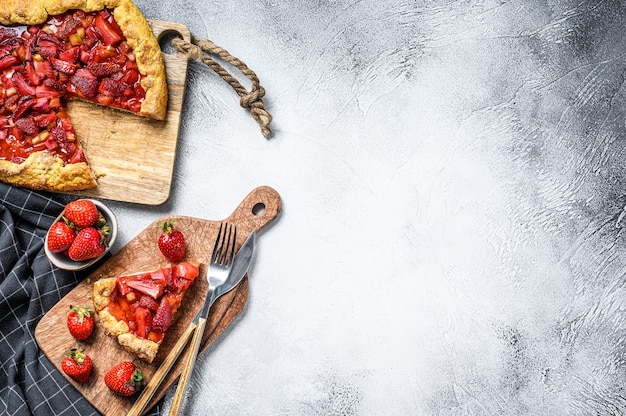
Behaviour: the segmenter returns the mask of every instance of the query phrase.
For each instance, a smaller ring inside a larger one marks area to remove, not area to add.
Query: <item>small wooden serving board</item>
[[[123,360],[133,361],[142,370],[148,382],[201,307],[208,289],[206,274],[220,222],[182,216],[173,216],[154,221],[126,245],[94,271],[59,302],[40,320],[35,331],[35,337],[42,351],[75,388],[101,413],[107,415],[126,415],[139,395],[123,398],[111,392],[103,381],[104,374],[112,367]],[[70,306],[75,304],[92,306],[93,283],[98,279],[143,271],[155,270],[169,263],[156,246],[162,223],[165,219],[176,221],[176,227],[184,233],[186,241],[186,254],[184,260],[201,262],[200,274],[188,290],[153,363],[149,364],[124,350],[114,339],[105,335],[97,317],[94,331],[87,341],[78,341],[71,336],[67,328],[66,321]],[[261,230],[277,217],[281,208],[280,195],[272,188],[264,186],[253,190],[225,221],[237,225],[237,251],[253,230]],[[200,354],[223,332],[244,307],[248,291],[248,280],[247,275],[237,288],[217,300],[210,311],[201,347]],[[86,384],[77,384],[61,370],[61,361],[69,348],[77,348],[85,351],[94,361],[93,372]],[[150,408],[162,398],[169,386],[175,382],[180,374],[187,351],[185,349],[146,409]]]
[[[175,159],[187,75],[188,57],[179,53],[171,54],[163,53],[165,63],[168,86],[168,107],[165,120],[161,121],[138,116],[133,114],[77,100],[68,100],[68,110],[77,135],[81,142],[90,165],[97,174],[104,174],[98,181],[97,188],[84,191],[71,192],[82,196],[153,205],[163,204],[169,197]],[[150,24],[158,41],[170,34],[177,34],[189,42],[191,35],[186,26],[175,23],[150,20]]]

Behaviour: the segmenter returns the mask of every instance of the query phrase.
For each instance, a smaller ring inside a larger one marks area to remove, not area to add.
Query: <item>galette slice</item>
[[[184,295],[199,273],[198,263],[182,262],[152,271],[101,279],[94,283],[93,302],[103,328],[106,334],[115,338],[122,347],[149,362],[153,361],[173,319],[183,300]]]

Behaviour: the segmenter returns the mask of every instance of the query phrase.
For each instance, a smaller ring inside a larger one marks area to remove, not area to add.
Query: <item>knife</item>
[[[190,351],[191,354],[197,354],[203,330],[210,307],[216,299],[235,288],[247,273],[254,256],[256,245],[256,231],[253,230],[235,256],[232,270],[226,282],[214,291],[212,297],[209,301],[205,312],[205,306],[201,309],[183,333],[173,348],[152,377],[149,383],[129,411],[128,416],[136,416],[141,415],[147,405],[186,345],[191,335],[195,334],[194,338],[196,342],[193,347],[196,351]],[[171,407],[170,414],[179,410],[182,403],[182,394],[178,394],[180,390],[184,390],[184,386],[190,375],[188,362],[183,369],[175,397]],[[201,331],[197,331],[199,323],[203,326]],[[182,377],[186,375],[186,380]]]

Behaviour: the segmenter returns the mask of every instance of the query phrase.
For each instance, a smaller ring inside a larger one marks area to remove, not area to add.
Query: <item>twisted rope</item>
[[[171,43],[180,53],[187,54],[190,58],[204,63],[212,69],[225,81],[233,88],[240,97],[240,105],[248,110],[259,125],[262,133],[265,138],[271,137],[271,131],[269,125],[272,120],[272,115],[268,112],[262,99],[265,95],[265,91],[260,82],[256,74],[243,62],[209,40],[200,40],[192,37],[191,42],[186,41],[180,38],[174,38]],[[236,68],[251,81],[252,85],[249,92],[225,69],[209,55],[216,55],[229,64]]]

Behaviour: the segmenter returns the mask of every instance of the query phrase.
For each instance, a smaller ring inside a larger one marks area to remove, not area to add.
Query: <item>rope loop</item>
[[[233,88],[240,98],[240,103],[241,107],[248,109],[252,116],[259,125],[263,136],[268,139],[272,133],[269,127],[272,117],[266,108],[262,99],[265,95],[265,89],[261,86],[257,75],[243,62],[209,40],[200,40],[192,37],[191,42],[185,40],[180,38],[173,38],[172,43],[176,50],[189,56],[189,58],[196,60],[205,64],[215,71],[219,76]],[[249,91],[221,65],[217,61],[210,56],[217,56],[230,65],[238,69],[245,77],[251,81],[251,89]]]

